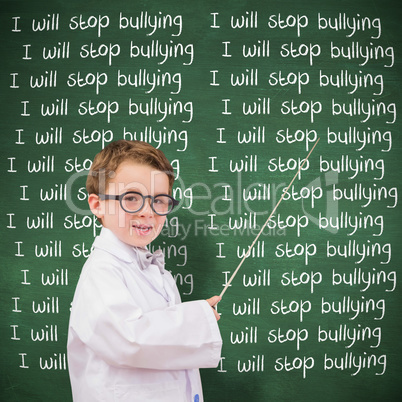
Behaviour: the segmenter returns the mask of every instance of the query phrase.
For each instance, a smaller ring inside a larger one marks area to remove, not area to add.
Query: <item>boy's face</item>
[[[166,217],[158,215],[153,211],[150,205],[150,199],[147,198],[142,209],[134,213],[128,213],[122,209],[118,200],[100,200],[97,195],[91,194],[88,199],[91,210],[98,218],[102,219],[103,226],[111,230],[121,241],[132,246],[141,247],[145,247],[159,235],[163,227]],[[140,193],[145,196],[148,195],[169,194],[169,182],[167,174],[157,170],[151,166],[139,164],[131,161],[125,161],[118,168],[106,187],[105,194],[114,195],[119,195],[128,191],[135,191]]]

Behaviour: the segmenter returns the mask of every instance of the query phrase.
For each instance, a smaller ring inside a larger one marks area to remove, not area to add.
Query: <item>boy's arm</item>
[[[113,366],[171,370],[211,367],[216,367],[219,361],[222,342],[213,309],[207,301],[203,300],[184,303],[147,312],[143,311],[135,301],[117,271],[99,269],[96,276],[85,280],[74,303],[71,322],[72,338],[78,338],[98,356]]]

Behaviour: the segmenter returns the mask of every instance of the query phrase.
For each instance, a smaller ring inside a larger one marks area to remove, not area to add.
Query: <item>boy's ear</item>
[[[101,201],[98,195],[96,194],[90,194],[88,197],[88,203],[91,211],[98,219],[102,219],[104,215],[104,214]]]

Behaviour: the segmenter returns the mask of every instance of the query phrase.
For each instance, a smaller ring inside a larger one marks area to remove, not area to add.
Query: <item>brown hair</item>
[[[117,140],[112,142],[96,155],[89,172],[86,183],[86,188],[89,194],[98,194],[105,190],[101,186],[106,188],[109,180],[114,174],[122,162],[129,160],[141,164],[147,165],[152,167],[167,174],[169,181],[169,191],[171,192],[174,180],[173,168],[163,152],[155,148],[146,142],[140,141]]]

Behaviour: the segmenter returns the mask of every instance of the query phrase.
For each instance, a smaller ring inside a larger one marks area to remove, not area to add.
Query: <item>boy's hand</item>
[[[212,308],[216,319],[217,321],[221,318],[220,317],[215,308],[216,304],[221,300],[221,297],[219,296],[214,296],[211,298],[206,300]]]

